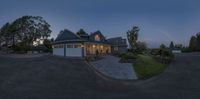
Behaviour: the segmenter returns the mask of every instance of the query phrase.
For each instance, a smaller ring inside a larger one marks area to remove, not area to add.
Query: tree
[[[160,49],[166,49],[166,45],[162,44],[160,45]]]
[[[174,45],[173,41],[172,40],[169,47],[171,51],[172,50],[173,50],[175,46]]]
[[[12,45],[14,48],[17,44],[17,46],[23,46],[21,45],[28,47],[33,45],[33,41],[34,41],[41,38],[46,39],[50,36],[51,30],[50,31],[50,26],[42,17],[38,16],[24,16],[22,17],[17,19],[11,23],[6,25],[1,28],[3,28],[3,32],[1,32],[1,36],[2,34],[4,38],[5,38],[7,43]]]
[[[136,46],[138,38],[138,33],[140,29],[138,28],[140,27],[134,26],[132,29],[127,32],[127,38],[130,45],[131,49],[135,50],[136,48]]]
[[[197,42],[197,38],[194,36],[192,36],[190,40],[189,47],[190,50],[192,51],[196,51],[196,49],[197,45],[196,47]]]
[[[45,39],[43,43],[46,48],[47,48],[46,52],[50,52],[52,49],[52,44],[51,40]]]
[[[10,26],[10,23],[7,23],[3,25],[0,32],[0,38],[1,42],[5,42],[6,44],[7,45],[8,45],[10,38],[10,28],[9,30]]]
[[[22,41],[24,42],[28,45],[32,45],[33,41],[37,39],[43,38],[46,39],[50,36],[51,31],[50,28],[49,30],[50,26],[42,17],[38,16],[24,16],[20,18],[13,22],[13,27],[15,27],[14,30],[15,31],[19,33],[18,35],[20,35]]]
[[[76,34],[80,36],[83,35],[89,35],[83,30],[85,29],[80,29]]]
[[[196,47],[197,51],[200,51],[200,32],[196,34]]]
[[[147,46],[145,42],[141,42],[139,40],[136,44],[136,52],[141,54],[145,52],[147,50]]]

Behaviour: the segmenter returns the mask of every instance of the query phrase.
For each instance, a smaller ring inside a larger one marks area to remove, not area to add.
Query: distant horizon
[[[149,47],[154,48],[158,47],[162,43],[168,46],[171,41],[174,41],[175,44],[182,44],[187,47],[191,36],[196,34],[196,33],[200,32],[200,19],[199,21],[200,13],[200,8],[198,5],[200,1],[192,0],[175,0],[177,1],[169,0],[154,0],[150,1],[142,0],[126,0],[122,1],[118,0],[87,0],[83,1],[79,0],[62,0],[58,1],[40,0],[33,0],[35,1],[27,0],[16,1],[12,0],[3,0],[0,5],[0,13],[1,11],[0,20],[0,25],[1,27],[7,22],[13,21],[18,18],[25,15],[40,16],[44,18],[51,26],[52,33],[50,37],[56,38],[56,37],[60,31],[66,28],[75,33],[82,27],[87,33],[90,33],[99,30],[104,34],[106,38],[116,37],[120,36],[121,37],[126,38],[126,32],[134,26],[138,26],[140,29],[139,36],[139,40],[146,42]],[[9,8],[6,6],[9,5]]]

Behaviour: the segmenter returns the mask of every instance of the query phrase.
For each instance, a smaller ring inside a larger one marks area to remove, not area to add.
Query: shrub
[[[150,53],[152,53],[150,54],[156,56],[169,57],[174,57],[173,53],[168,49],[152,49]]]
[[[151,53],[157,61],[162,62],[160,63],[168,64],[173,60],[174,56],[174,55],[170,50],[165,48],[166,49],[162,48],[159,48],[161,49],[153,49],[152,48]]]
[[[122,57],[120,58],[127,59],[136,59],[137,57],[137,55],[133,53],[129,52],[125,53],[124,53],[120,55]]]
[[[89,62],[91,61],[95,61],[95,58],[92,56],[87,56],[86,55],[85,60]]]

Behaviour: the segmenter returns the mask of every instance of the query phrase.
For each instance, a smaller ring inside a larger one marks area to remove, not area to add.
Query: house
[[[114,37],[116,38],[111,38],[107,40],[111,46],[111,51],[113,54],[120,53],[125,53],[127,50],[127,44],[126,39],[124,39],[121,37]]]
[[[77,35],[69,30],[66,29],[60,32],[60,33],[55,40],[53,44],[53,55],[55,55],[67,57],[84,57],[90,55],[100,54],[104,54],[111,53],[111,46],[107,41],[103,35],[100,31],[97,31],[89,35],[87,34],[81,35]]]

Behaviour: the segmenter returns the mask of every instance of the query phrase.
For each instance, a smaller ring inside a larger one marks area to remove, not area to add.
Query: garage
[[[82,57],[83,55],[83,47],[82,49],[81,44],[67,44],[66,47],[65,52],[67,57]]]
[[[64,44],[60,44],[56,45],[53,45],[53,55],[60,56],[64,56]]]
[[[83,49],[81,44],[57,44],[59,45],[54,45],[53,48],[53,55],[59,56],[72,57],[83,57],[83,50],[85,49]]]

